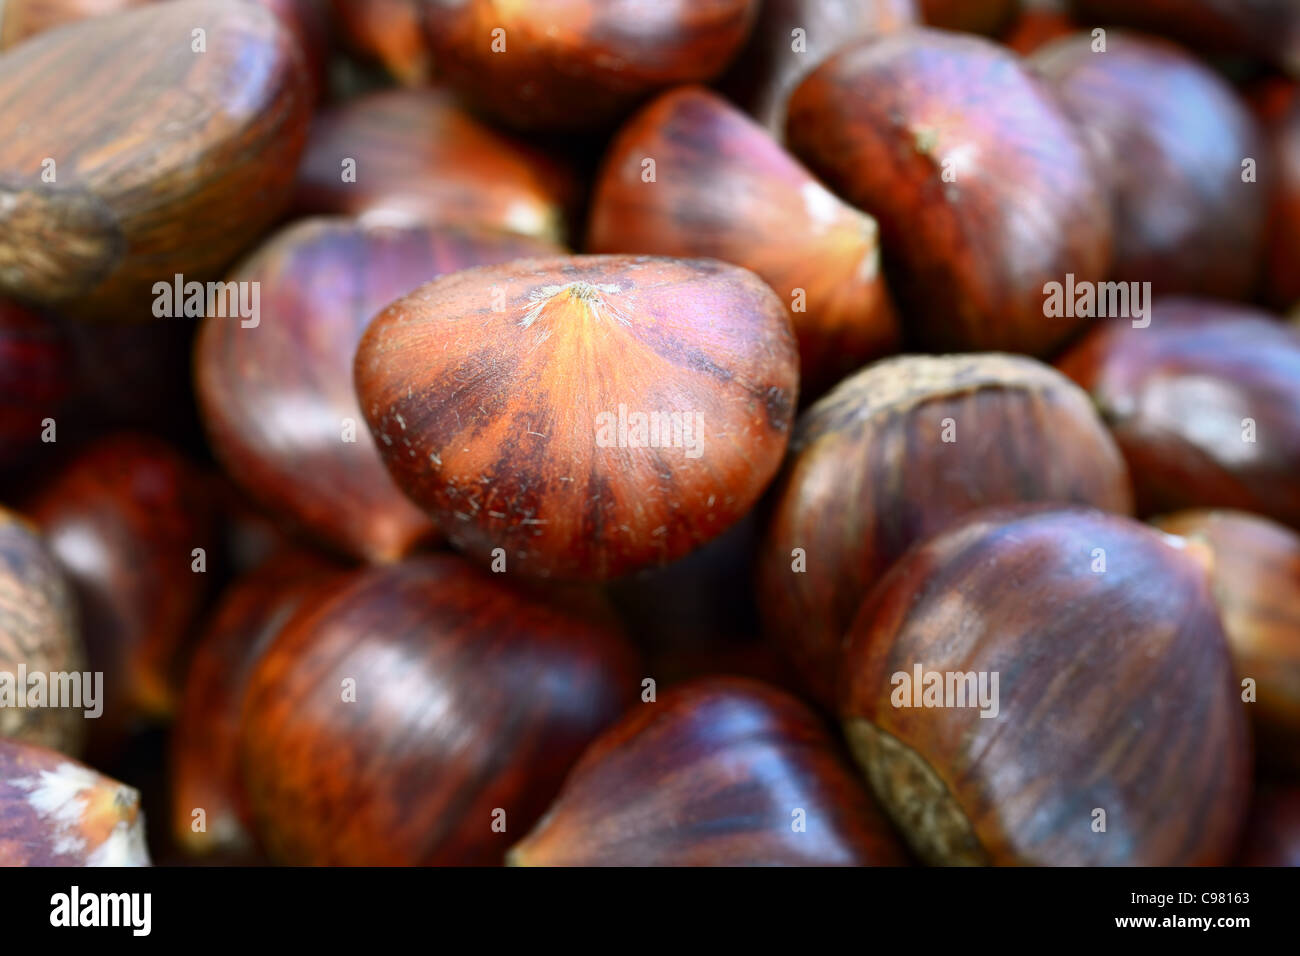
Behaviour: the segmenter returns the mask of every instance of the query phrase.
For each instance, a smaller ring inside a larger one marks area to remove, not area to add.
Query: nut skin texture
[[[164,443],[149,437],[121,433],[103,438],[78,454],[31,499],[25,511],[43,531],[48,545],[75,588],[90,669],[104,672],[103,713],[88,729],[92,755],[112,751],[127,729],[138,720],[166,718],[173,711],[186,639],[206,596],[208,574],[193,571],[193,549],[203,547],[208,567],[216,562],[213,506],[201,473]]]
[[[0,125],[31,131],[0,141],[0,293],[92,317],[136,320],[150,317],[153,284],[179,273],[198,281],[212,278],[269,225],[284,207],[306,132],[313,94],[298,44],[275,16],[253,3],[179,0],[67,26],[31,39],[0,58]],[[208,53],[191,52],[191,30],[206,28]],[[56,183],[41,181],[46,157],[56,159]]]
[[[1262,789],[1256,794],[1247,826],[1242,850],[1237,863],[1243,866],[1300,867],[1300,786],[1276,786]]]
[[[1253,182],[1243,182],[1243,159],[1264,157],[1265,145],[1257,122],[1229,85],[1189,53],[1163,41],[1113,31],[1108,34],[1106,53],[1093,53],[1090,33],[1075,34],[1041,48],[1028,62],[1053,85],[1083,133],[1113,197],[1115,237],[1114,266],[1110,279],[1126,282],[1151,282],[1154,295],[1185,294],[1247,299],[1256,287],[1264,254],[1267,188]]]
[[[1168,299],[1155,302],[1148,328],[1134,328],[1128,322],[1112,322],[1100,327],[1059,359],[1058,367],[1089,392],[1128,461],[1141,515],[1211,507],[1253,511],[1300,529],[1300,346],[1300,329],[1245,307],[1207,300]],[[1254,442],[1246,441],[1246,418],[1255,421]]]
[[[748,512],[781,463],[797,399],[797,352],[787,312],[771,290],[750,272],[718,261],[582,255],[466,270],[428,284],[382,312],[366,332],[356,355],[355,378],[360,404],[390,472],[407,495],[427,510],[458,549],[487,564],[501,547],[509,569],[530,576],[601,580],[668,563],[719,535]],[[681,434],[638,432],[632,415],[676,415]]]
[[[615,122],[646,97],[671,86],[710,80],[725,70],[746,41],[758,10],[759,0],[656,0],[652,17],[642,0],[554,0],[506,6],[491,0],[426,0],[423,11],[425,30],[439,74],[474,106],[508,124],[519,128],[568,131],[599,128]],[[493,52],[496,39],[506,42],[504,52]]]
[[[352,48],[382,63],[391,75],[406,85],[416,85],[428,79],[433,69],[427,42],[421,24],[423,0],[330,0],[330,5],[340,32]]]
[[[12,682],[9,690],[18,693],[17,679],[19,666],[24,665],[28,675],[79,672],[85,671],[85,655],[81,640],[73,590],[35,528],[16,514],[0,507],[0,676],[0,681]],[[6,706],[0,706],[0,736],[73,754],[79,752],[84,735],[83,711],[71,708],[17,707],[11,699]]]
[[[10,302],[0,300],[0,467],[10,466],[22,461],[33,447],[40,445],[45,418],[57,419],[70,392],[66,368],[71,362],[69,346],[59,327],[47,319]]]
[[[262,567],[236,580],[222,596],[196,646],[170,737],[171,832],[174,843],[190,856],[245,860],[252,855],[254,842],[240,773],[238,737],[244,690],[255,664],[299,606],[324,600],[343,575],[337,567],[307,551],[293,550],[277,552]],[[194,809],[205,810],[205,830],[194,831]]]
[[[858,40],[903,29],[918,23],[915,0],[763,0],[749,41],[722,82],[723,89],[777,139],[784,135],[786,102],[800,81],[837,49]],[[798,53],[793,48],[793,31],[803,29],[803,49]]]
[[[934,27],[946,30],[978,33],[990,36],[996,35],[1014,19],[1021,5],[1020,0],[917,0],[924,22]]]
[[[819,718],[792,696],[753,680],[712,676],[665,691],[656,702],[640,703],[587,749],[545,817],[506,859],[514,866],[799,866],[904,865],[908,859],[901,843],[844,758]],[[794,809],[805,811],[806,832],[794,832]]]
[[[1247,809],[1252,764],[1249,728],[1237,692],[1226,642],[1202,564],[1172,539],[1126,518],[1085,509],[1049,510],[1033,505],[1027,510],[994,509],[972,515],[908,552],[865,602],[846,639],[841,711],[850,746],[885,808],[923,861],[938,864],[1053,865],[1220,865],[1232,859]],[[972,706],[899,707],[895,696],[906,691],[891,675],[925,671],[999,674],[998,714],[987,720]],[[1106,832],[1092,831],[1097,808],[1106,811]],[[1104,549],[1107,570],[1096,573],[1097,549]]]
[[[274,859],[295,865],[485,865],[501,863],[512,842],[539,818],[583,748],[633,700],[639,683],[633,653],[612,630],[524,596],[452,555],[436,555],[359,573],[325,602],[300,608],[256,665],[245,696],[240,738],[245,783],[259,833]],[[355,703],[342,702],[343,681],[355,680]],[[492,828],[496,809],[505,810],[506,833]]]
[[[841,640],[866,594],[909,547],[978,508],[1027,502],[1061,502],[1132,514],[1132,495],[1122,456],[1081,390],[1049,367],[1021,355],[977,354],[948,356],[904,356],[874,364],[844,382],[805,413],[797,425],[785,466],[772,492],[766,535],[759,551],[757,594],[765,628],[801,672],[814,699],[833,707],[841,664]],[[804,549],[806,572],[793,571],[794,549]]]
[[[260,284],[260,322],[246,329],[240,319],[211,316],[203,321],[195,351],[195,380],[203,419],[215,452],[228,471],[269,513],[284,516],[339,552],[367,561],[393,561],[436,534],[432,522],[393,485],[363,421],[353,388],[352,367],[357,344],[370,320],[385,306],[438,275],[473,266],[560,251],[546,242],[506,233],[373,225],[348,218],[301,220],[274,236],[228,278],[232,281]],[[344,422],[351,420],[355,440],[343,441]]]
[[[557,242],[564,238],[567,217],[579,189],[571,171],[542,152],[484,124],[459,107],[447,91],[434,89],[393,89],[364,95],[325,112],[315,121],[298,176],[295,205],[302,214],[368,214],[388,222],[402,221],[502,229]],[[356,160],[356,182],[341,181],[342,162],[347,159]]]
[[[927,351],[996,350],[1046,355],[1088,320],[1044,317],[1044,286],[1073,272],[1079,282],[1105,279],[1112,241],[1109,207],[1086,144],[1050,90],[1010,52],[980,37],[920,28],[846,47],[814,71],[794,92],[788,107],[786,138],[789,148],[837,193],[878,220],[889,283],[907,320],[905,332]],[[944,182],[946,169],[956,181]]]
[[[1300,270],[1295,266],[1300,260],[1300,97],[1295,97],[1285,115],[1273,130],[1273,154],[1276,176],[1272,183],[1272,198],[1268,268],[1268,293],[1270,301],[1279,309],[1288,310],[1300,303]]]
[[[1300,776],[1300,534],[1266,519],[1240,511],[1183,511],[1153,521],[1160,530],[1206,544],[1213,555],[1212,585],[1240,680],[1251,678],[1256,682],[1256,701],[1245,706],[1254,723],[1256,753],[1261,766]]]
[[[898,350],[901,341],[898,322],[884,282],[874,220],[837,199],[768,136],[766,132],[716,94],[701,87],[685,87],[663,94],[629,120],[611,145],[595,186],[586,249],[594,253],[629,253],[721,259],[755,271],[789,307],[799,347],[801,392],[807,400],[866,362]],[[656,157],[656,181],[643,182],[642,158]],[[796,288],[805,291],[795,312]]]
[[[0,738],[0,867],[34,866],[147,866],[151,864],[145,844],[144,820],[139,793],[54,750]]]

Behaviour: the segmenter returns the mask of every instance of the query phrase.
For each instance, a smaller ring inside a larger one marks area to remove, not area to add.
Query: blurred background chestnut
[[[71,351],[65,338],[55,323],[16,304],[0,299],[0,468],[16,464],[40,444],[46,421],[53,420],[57,439],[57,423],[71,388],[68,366],[71,358]]]
[[[1260,789],[1254,798],[1241,853],[1236,863],[1243,866],[1300,867],[1300,787],[1267,786]]]
[[[429,79],[432,69],[429,41],[421,26],[423,0],[328,0],[340,33],[351,48],[382,63],[388,72],[404,85],[416,85]]]
[[[946,30],[980,33],[990,36],[996,35],[1012,21],[1021,6],[1020,0],[917,0],[923,21],[928,25]]]
[[[1272,156],[1274,175],[1268,178],[1272,196],[1268,268],[1268,295],[1275,308],[1286,311],[1300,303],[1300,96],[1292,96],[1290,104],[1272,129],[1273,145]]]

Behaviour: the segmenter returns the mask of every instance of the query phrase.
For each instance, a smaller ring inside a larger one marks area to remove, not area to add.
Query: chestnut
[[[0,739],[0,866],[149,866],[150,862],[144,835],[144,820],[138,792],[58,752],[22,742]]]
[[[86,670],[73,590],[36,529],[18,515],[0,506],[0,738],[11,738],[70,753],[79,752],[84,735],[83,716],[94,704],[83,699],[84,708],[73,707],[61,697],[56,702],[51,695],[52,682],[61,674],[80,674]],[[29,704],[28,695],[34,675],[39,699]]]
[[[528,260],[461,271],[424,286],[380,312],[361,340],[354,365],[357,395],[382,456],[399,487],[428,511],[453,543],[479,561],[534,576],[603,580],[678,558],[723,532],[749,511],[781,462],[797,398],[797,354],[788,314],[777,296],[751,272],[718,261],[619,256],[579,256]]]
[[[88,729],[93,751],[112,753],[124,732],[139,720],[166,718],[173,710],[186,639],[206,596],[209,567],[214,570],[219,557],[214,546],[213,510],[202,473],[163,442],[141,435],[118,433],[104,437],[81,451],[35,494],[26,507],[75,589],[90,670],[104,673],[103,714]]]
[[[748,39],[760,0],[656,0],[652,16],[641,0],[571,0],[565,3],[501,4],[493,0],[424,0],[422,23],[439,75],[476,107],[504,122],[519,128],[566,131],[599,128],[615,121],[649,95],[678,84],[707,81],[723,72]]]
[[[634,700],[639,688],[634,656],[617,632],[519,592],[452,555],[432,555],[357,573],[325,600],[302,604],[253,668],[245,696],[239,739],[245,787],[259,834],[274,859],[292,864],[417,865],[501,863],[509,846],[537,820],[586,744]]]
[[[157,2],[159,0],[7,0],[0,7],[0,49],[5,49],[47,30],[84,19],[111,13],[119,12]]]
[[[314,124],[298,176],[295,204],[300,214],[369,214],[389,222],[400,221],[495,228],[558,242],[565,237],[567,215],[578,189],[570,171],[541,151],[487,127],[460,108],[446,91],[396,89],[359,96],[321,115]]]
[[[851,748],[876,794],[918,856],[930,864],[1109,865],[1217,865],[1231,861],[1247,809],[1251,772],[1250,738],[1224,634],[1202,563],[1172,538],[1122,516],[1081,508],[1054,509],[1039,505],[975,512],[909,551],[870,594],[846,636],[839,708]]]
[[[430,78],[432,66],[428,43],[421,25],[423,0],[329,0],[339,31],[353,49],[378,61],[398,80],[408,86],[418,85]]]
[[[763,0],[750,39],[721,83],[725,91],[775,137],[780,138],[784,131],[786,102],[802,78],[836,49],[858,40],[891,32],[917,24],[916,0]]]
[[[1097,329],[1059,359],[1057,366],[1089,392],[1129,463],[1140,512],[1146,515],[1189,508],[1214,507],[1253,511],[1300,529],[1300,346],[1300,327],[1289,327],[1267,315],[1242,306],[1206,300],[1172,298],[1155,302],[1147,328],[1135,328],[1130,322],[1110,323]]]
[[[178,274],[197,281],[211,278],[274,220],[283,207],[306,132],[311,105],[310,84],[298,46],[276,17],[256,4],[198,0],[177,0],[68,25],[26,41],[0,58],[0,126],[27,132],[0,140],[0,294],[100,317],[142,319],[157,311],[156,285]]]
[[[594,253],[640,253],[685,257],[714,257],[751,269],[772,287],[789,308],[799,348],[801,390],[805,398],[822,393],[847,373],[899,347],[899,325],[883,281],[875,220],[838,200],[755,124],[717,95],[701,87],[683,87],[660,96],[628,121],[611,145],[595,185],[586,249]],[[646,157],[656,162],[654,182],[644,180]]]
[[[711,678],[690,682],[661,693],[656,701],[634,704],[630,712],[589,746],[569,775],[555,803],[528,836],[511,849],[506,861],[517,866],[625,866],[900,865],[908,862],[903,846],[845,761],[820,719],[793,696],[758,682],[736,678]]]
[[[875,363],[846,380],[799,418],[783,471],[773,490],[765,538],[759,551],[757,591],[764,624],[771,637],[782,644],[816,699],[831,706],[840,669],[840,641],[864,597],[906,549],[977,508],[1024,502],[1061,502],[1131,514],[1132,496],[1123,459],[1084,393],[1056,371],[1028,357],[993,354],[904,356]]]
[[[1039,49],[1028,62],[1050,81],[1084,133],[1112,193],[1115,218],[1115,261],[1111,279],[1126,283],[1149,283],[1153,295],[1181,293],[1239,299],[1250,297],[1258,280],[1265,232],[1267,191],[1245,167],[1250,161],[1265,169],[1268,161],[1258,124],[1225,80],[1174,44],[1111,30],[1104,52],[1095,52],[1092,34],[1078,32]]]
[[[1248,711],[1253,720],[1257,756],[1262,765],[1285,772],[1300,773],[1300,535],[1267,519],[1242,512],[1199,510],[1166,515],[1152,522],[1160,529],[1204,544],[1213,554],[1212,586],[1245,698],[1247,679],[1251,682]]]
[[[364,328],[382,307],[440,274],[468,267],[560,251],[541,240],[503,233],[382,225],[345,218],[300,220],[270,239],[232,273],[230,280],[260,288],[260,308],[256,322],[210,315],[202,323],[195,350],[195,383],[204,422],[214,451],[230,475],[272,514],[285,517],[339,551],[369,561],[395,560],[435,533],[431,521],[396,488],[381,461],[359,409],[352,382],[353,357]]]
[[[1041,0],[1037,4],[1024,8],[1006,28],[1001,37],[1001,42],[1022,56],[1028,56],[1049,43],[1075,32],[1079,26],[1066,10],[1065,0]]]
[[[71,360],[68,342],[54,323],[13,303],[0,300],[0,467],[10,466],[22,460],[32,448],[39,445],[50,424],[55,426],[54,436],[57,440],[57,423],[71,389],[66,369]]]
[[[845,47],[801,82],[788,103],[787,145],[840,195],[877,219],[888,278],[914,340],[928,351],[995,350],[1047,354],[1089,321],[1086,316],[1049,317],[1044,288],[1051,282],[1104,280],[1110,262],[1111,226],[1106,198],[1084,141],[1050,90],[1009,51],[981,37],[920,28]],[[979,109],[954,109],[954,104],[979,103]]]
[[[1021,0],[917,0],[924,23],[944,30],[973,32],[994,36],[999,34],[1014,18],[1019,10]]]
[[[1237,864],[1245,866],[1300,867],[1300,786],[1274,786],[1261,789],[1255,796]]]
[[[1293,96],[1288,108],[1272,130],[1274,176],[1271,180],[1272,198],[1269,251],[1267,270],[1269,300],[1280,310],[1289,310],[1300,303],[1300,270],[1295,266],[1300,260],[1300,96]]]

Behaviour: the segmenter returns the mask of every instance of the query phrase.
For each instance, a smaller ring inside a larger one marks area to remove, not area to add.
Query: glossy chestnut
[[[716,261],[581,255],[472,269],[438,279],[380,313],[362,338],[355,365],[357,394],[382,456],[399,487],[432,514],[450,541],[483,563],[491,561],[530,576],[606,579],[674,560],[720,534],[747,513],[781,462],[797,397],[797,354],[787,312],[775,294],[751,272]]]
[[[845,381],[800,417],[783,472],[773,490],[765,538],[759,553],[757,593],[765,627],[804,676],[814,697],[829,706],[834,702],[842,637],[864,597],[906,549],[977,508],[1024,502],[1062,502],[1131,514],[1132,496],[1123,458],[1084,393],[1057,371],[1025,356],[981,354],[949,356],[904,356],[875,363]]]
[[[1106,198],[1085,143],[1051,91],[1009,51],[979,37],[918,28],[841,49],[799,85],[789,103],[786,133],[788,146],[837,193],[878,220],[889,283],[907,320],[907,332],[928,351],[999,350],[1046,354],[1088,322],[1087,317],[1048,317],[1045,294],[1048,282],[1104,280],[1110,262],[1111,226]],[[953,109],[962,103],[979,103],[979,109]]]
[[[1128,322],[1109,322],[1092,333],[1060,358],[1057,366],[1089,392],[1129,463],[1140,513],[1151,514],[1190,508],[1214,507],[1253,511],[1300,529],[1300,360],[1300,329],[1248,308],[1210,300],[1168,299],[1155,302],[1148,327],[1139,328]]]
[[[369,561],[393,561],[435,534],[432,522],[393,485],[362,417],[353,388],[352,367],[357,344],[370,320],[385,306],[437,276],[460,269],[560,251],[544,241],[503,233],[381,225],[339,217],[297,221],[270,239],[228,277],[230,281],[256,285],[260,290],[260,312],[254,321],[210,315],[204,320],[195,348],[195,384],[204,421],[214,451],[230,475],[271,514],[282,517],[341,552]]]
[[[73,754],[79,752],[84,735],[83,715],[87,708],[78,709],[50,698],[51,684],[62,674],[80,674],[86,667],[73,590],[36,529],[18,515],[0,506],[0,738],[9,738]],[[28,695],[34,690],[40,697]]]
[[[634,656],[615,631],[512,590],[507,583],[450,555],[434,555],[359,573],[325,600],[301,606],[254,667],[244,701],[239,743],[245,784],[258,833],[275,860],[300,864],[415,865],[501,863],[509,846],[537,820],[586,744],[634,700],[639,686]]]
[[[47,420],[53,420],[56,424],[71,389],[67,369],[70,359],[70,351],[65,337],[54,323],[11,302],[0,300],[0,468],[15,464],[41,443],[42,432],[47,430]]]
[[[1300,535],[1274,522],[1241,511],[1184,511],[1158,518],[1153,523],[1164,531],[1207,545],[1213,556],[1212,585],[1242,687],[1240,693],[1254,724],[1256,752],[1262,766],[1300,775]]]
[[[846,638],[840,711],[852,751],[879,799],[922,860],[936,864],[1105,865],[1217,865],[1231,861],[1247,810],[1251,773],[1250,738],[1225,638],[1203,564],[1175,539],[1126,518],[1088,509],[1051,509],[978,511],[908,552],[867,599]]]
[[[144,820],[138,792],[56,751],[0,738],[0,866],[147,866],[151,864],[145,843]]]
[[[609,866],[902,865],[908,861],[902,844],[860,783],[819,718],[794,697],[758,682],[736,678],[711,678],[683,684],[638,705],[586,749],[548,812],[527,837],[510,851],[507,862],[520,866]]]
[[[101,318],[144,319],[159,307],[153,287],[179,273],[196,282],[211,278],[275,219],[285,205],[311,109],[310,83],[298,45],[276,17],[256,4],[197,0],[178,0],[69,25],[33,38],[0,57],[0,126],[30,132],[0,140],[0,293]],[[197,29],[207,52],[195,52]]]

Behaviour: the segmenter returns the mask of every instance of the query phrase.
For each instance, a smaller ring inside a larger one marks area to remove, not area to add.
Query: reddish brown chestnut
[[[1020,0],[917,0],[923,20],[930,25],[944,30],[973,32],[993,36],[998,34],[1015,18],[1020,6]]]
[[[582,255],[466,270],[432,282],[380,313],[361,341],[355,367],[358,398],[386,463],[401,489],[433,515],[448,538],[477,559],[529,575],[603,579],[673,560],[722,533],[749,510],[781,462],[797,397],[796,348],[786,309],[753,273],[716,261]]]
[[[435,532],[427,517],[399,492],[383,466],[357,404],[352,379],[353,357],[364,329],[380,309],[438,275],[469,267],[560,251],[548,243],[518,235],[375,225],[348,219],[319,219],[296,222],[271,239],[229,276],[232,281],[260,287],[260,314],[252,320],[211,315],[203,323],[195,351],[195,380],[204,421],[215,452],[231,475],[272,514],[286,517],[332,547],[368,561],[394,561]]]
[[[173,709],[184,643],[207,591],[208,567],[215,567],[212,505],[200,473],[165,444],[142,436],[120,434],[106,437],[84,450],[38,492],[28,509],[76,589],[90,669],[104,674],[103,715],[88,729],[94,747],[111,749],[121,732],[137,717],[167,717]]]
[[[137,320],[159,310],[153,286],[180,274],[199,281],[212,277],[274,220],[284,206],[306,132],[312,97],[301,51],[277,18],[255,4],[197,0],[177,0],[67,26],[32,39],[0,57],[0,125],[28,132],[0,140],[0,293],[100,316]]]
[[[723,72],[747,39],[759,6],[758,0],[656,0],[652,14],[642,0],[588,0],[506,5],[490,0],[426,0],[422,10],[424,28],[439,74],[476,106],[514,126],[533,129],[574,130],[608,125],[649,95],[677,84],[708,81]]]
[[[935,864],[1106,865],[1216,865],[1231,860],[1248,806],[1251,770],[1250,737],[1226,642],[1202,564],[1172,539],[1132,520],[1087,509],[1046,510],[1033,506],[1020,511],[997,509],[973,514],[908,552],[866,601],[846,638],[841,713],[852,750],[881,802],[922,860]]]
[[[68,370],[70,351],[63,335],[55,324],[12,303],[0,299],[0,467],[11,465],[23,458],[32,447],[41,444],[42,432],[48,432],[49,423],[56,425],[53,437],[57,438],[57,421],[70,389]]]
[[[1020,55],[1027,56],[1053,41],[1076,32],[1080,27],[1066,11],[1065,0],[1042,0],[1037,4],[1022,10],[1008,26],[1002,35],[1002,42]]]
[[[805,398],[816,395],[868,361],[899,349],[899,326],[883,280],[875,220],[838,200],[751,120],[720,97],[701,87],[683,87],[660,96],[628,121],[610,147],[594,189],[587,249],[596,253],[641,253],[685,257],[715,257],[752,270],[768,283],[789,308],[799,346],[801,390]],[[653,174],[647,179],[647,158],[653,162]]]
[[[1092,147],[1097,165],[1112,190],[1115,219],[1115,260],[1112,278],[1124,282],[1150,282],[1154,295],[1182,293],[1245,299],[1253,290],[1262,260],[1267,188],[1255,179],[1268,163],[1258,124],[1228,84],[1187,52],[1163,41],[1110,31],[1103,52],[1090,34],[1075,34],[1041,48],[1029,62],[1052,83]]]
[[[41,747],[0,739],[0,866],[149,866],[150,862],[144,836],[144,820],[138,792],[104,776],[62,754]]]
[[[1247,709],[1254,722],[1257,754],[1262,765],[1300,774],[1300,535],[1266,519],[1241,512],[1223,511],[1188,511],[1165,516],[1153,523],[1162,530],[1206,544],[1214,556],[1212,584],[1241,684],[1241,697],[1250,701]]]
[[[1262,788],[1255,796],[1241,852],[1237,864],[1245,866],[1300,867],[1300,786]]]
[[[386,221],[405,220],[430,224],[490,227],[556,241],[563,239],[567,211],[578,189],[569,171],[539,151],[487,127],[457,106],[444,90],[387,90],[356,98],[317,118],[299,174],[296,205],[304,213],[370,214]]]
[[[908,321],[907,331],[929,350],[993,349],[1044,354],[1063,342],[1088,319],[1047,317],[1045,286],[1068,278],[1091,282],[1105,278],[1110,256],[1110,216],[1086,146],[1051,92],[1012,53],[982,38],[919,28],[845,48],[817,69],[797,88],[789,104],[786,138],[792,150],[841,195],[877,218],[890,284]]]
[[[529,866],[595,866],[902,865],[908,860],[900,842],[853,773],[818,717],[792,696],[757,682],[732,677],[694,681],[663,693],[657,701],[634,704],[626,717],[592,743],[569,775],[558,798],[536,828],[509,853],[508,863]]]
[[[1128,461],[1141,514],[1150,514],[1199,507],[1223,507],[1258,512],[1300,529],[1300,348],[1300,329],[1240,306],[1204,300],[1170,299],[1156,302],[1146,329],[1125,322],[1108,322],[1068,352],[1057,365],[1090,393]]]
[[[1132,499],[1123,459],[1084,393],[1056,371],[1029,358],[985,353],[965,356],[906,356],[877,363],[851,377],[809,409],[797,425],[785,467],[772,495],[772,511],[759,559],[757,590],[765,628],[784,645],[817,699],[831,705],[840,668],[840,641],[864,597],[902,552],[971,511],[992,505],[1045,501],[1087,505],[1131,514]]]
[[[245,783],[259,831],[274,858],[296,864],[416,865],[500,863],[511,844],[532,825],[558,790],[564,775],[589,741],[634,700],[638,686],[632,654],[615,632],[525,596],[452,555],[436,555],[358,574],[326,601],[301,607],[260,659],[248,685],[240,734]]]
[[[335,19],[342,34],[354,49],[381,62],[393,76],[406,85],[416,85],[428,79],[432,66],[427,40],[421,25],[423,0],[330,0]]]
[[[83,699],[74,702],[85,706],[75,707],[61,697],[52,700],[52,691],[63,674],[79,674],[85,670],[85,656],[80,637],[73,591],[36,529],[18,516],[0,506],[0,738],[12,738],[69,753],[78,753],[84,734],[83,716],[94,704]]]

